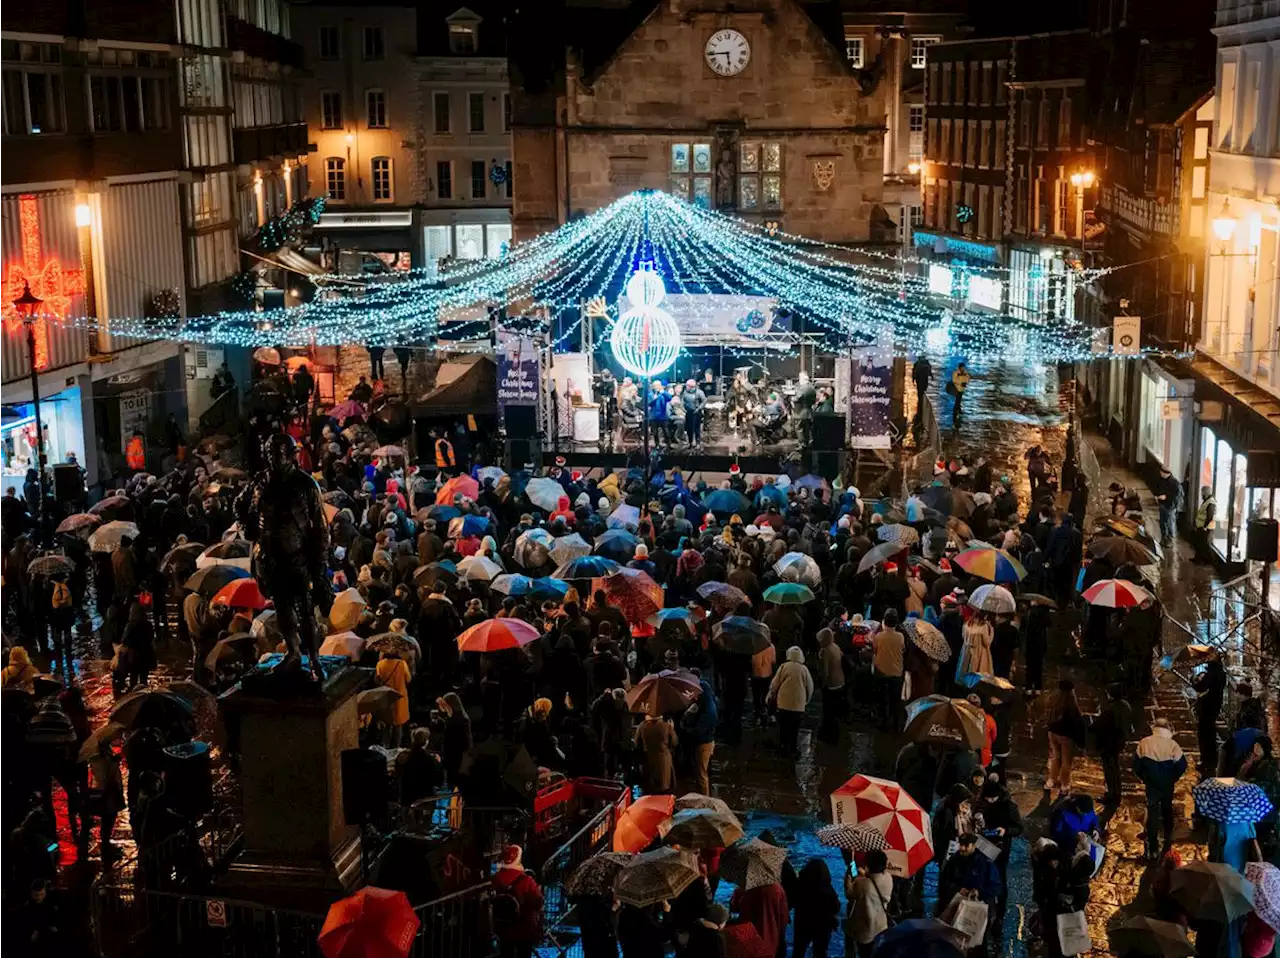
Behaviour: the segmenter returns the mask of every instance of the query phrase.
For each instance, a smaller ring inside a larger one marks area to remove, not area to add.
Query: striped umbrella
[[[822,845],[860,852],[878,850],[887,852],[889,848],[888,840],[870,824],[862,823],[858,824],[836,824],[822,827],[815,834]]]
[[[952,561],[970,574],[989,581],[999,583],[1016,583],[1026,577],[1027,571],[1020,562],[1004,550],[992,548],[971,548],[958,553]]]
[[[802,605],[816,599],[810,587],[797,582],[782,582],[772,586],[763,593],[764,602],[781,605]]]
[[[1149,592],[1132,582],[1121,579],[1102,579],[1090,586],[1083,594],[1085,601],[1092,605],[1109,608],[1134,608],[1153,598]]]
[[[487,619],[464,631],[457,639],[459,650],[463,652],[496,652],[526,646],[541,637],[537,628],[521,620],[513,618]]]
[[[929,815],[897,782],[858,774],[831,794],[833,822],[838,825],[869,825],[882,835],[888,843],[888,871],[896,877],[910,877],[933,858],[933,846]]]
[[[1265,792],[1257,785],[1234,778],[1215,778],[1206,779],[1194,787],[1192,792],[1196,811],[1200,816],[1225,824],[1251,824],[1262,820],[1274,807]]]

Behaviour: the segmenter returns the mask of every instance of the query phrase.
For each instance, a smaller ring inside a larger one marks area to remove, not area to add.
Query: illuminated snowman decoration
[[[658,307],[665,298],[666,292],[662,277],[648,264],[643,264],[628,280],[625,292],[630,305],[613,326],[610,340],[613,353],[626,371],[647,379],[659,375],[675,362],[681,347],[679,328],[669,313]]]

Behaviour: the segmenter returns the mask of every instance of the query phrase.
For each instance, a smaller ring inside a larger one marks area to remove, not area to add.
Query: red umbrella
[[[445,483],[438,493],[436,499],[436,504],[452,506],[455,494],[460,494],[464,497],[473,500],[477,499],[479,492],[479,487],[477,481],[468,476],[458,476]]]
[[[641,623],[664,608],[664,591],[644,570],[622,568],[617,572],[599,581],[609,598],[609,604],[619,609],[629,623]]]
[[[487,619],[465,631],[457,638],[459,650],[463,652],[495,652],[522,647],[535,641],[541,636],[537,628],[521,620],[513,618]]]
[[[211,600],[212,604],[222,604],[235,608],[248,608],[257,610],[265,609],[268,605],[268,599],[262,595],[257,580],[250,578],[241,578],[228,583],[217,592]]]
[[[1134,608],[1153,598],[1150,594],[1140,586],[1126,580],[1116,579],[1102,579],[1090,586],[1083,594],[1085,601],[1092,605],[1113,608]]]
[[[660,828],[673,814],[675,798],[669,795],[642,796],[626,809],[619,818],[614,831],[612,847],[613,851],[641,852],[658,836]]]
[[[340,900],[331,905],[318,938],[319,945],[326,958],[406,958],[419,927],[420,922],[404,892],[366,886],[351,896]]]
[[[765,943],[752,923],[744,920],[738,920],[725,925],[723,932],[728,946],[726,951],[737,958],[774,958],[773,953]]]

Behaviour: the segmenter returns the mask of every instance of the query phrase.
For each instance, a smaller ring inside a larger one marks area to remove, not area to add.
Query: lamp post
[[[35,324],[39,317],[43,301],[31,292],[29,284],[24,282],[24,293],[12,302],[21,317],[26,331],[36,438],[37,478],[39,497],[37,512],[37,543],[43,543],[45,535],[45,476],[47,464],[43,433],[43,426],[40,407],[39,372],[36,361]]]

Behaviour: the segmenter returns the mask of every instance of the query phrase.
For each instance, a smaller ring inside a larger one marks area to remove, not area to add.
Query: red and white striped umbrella
[[[858,774],[832,793],[832,822],[837,825],[867,824],[883,835],[887,843],[888,871],[898,877],[910,877],[933,858],[933,848],[929,815],[897,782]]]
[[[1153,598],[1149,592],[1134,583],[1120,579],[1103,579],[1093,584],[1083,593],[1083,597],[1089,604],[1109,608],[1129,608],[1136,607]]]

